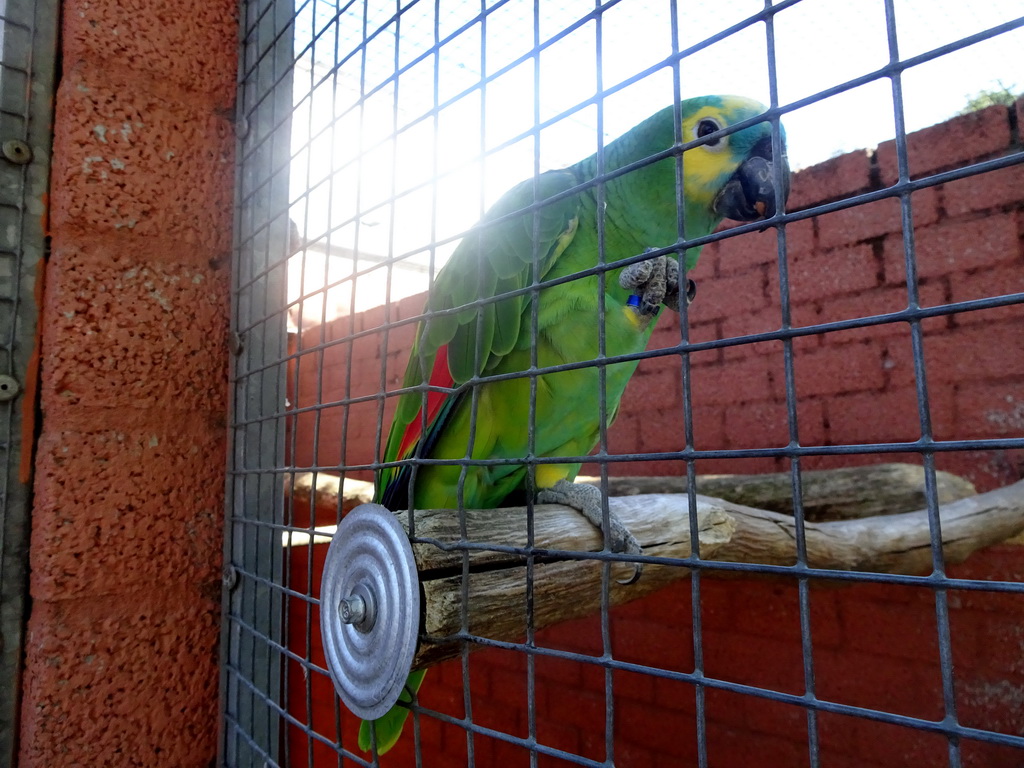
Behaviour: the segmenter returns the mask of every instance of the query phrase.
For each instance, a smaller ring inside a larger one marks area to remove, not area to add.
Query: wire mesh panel
[[[229,765],[884,765],[1019,766],[1024,760],[1024,669],[1019,625],[1024,616],[1021,479],[1024,442],[1024,159],[1019,58],[1024,22],[1016,3],[964,4],[887,0],[842,5],[811,0],[535,2],[253,0],[244,11],[234,325],[236,336],[225,603],[225,763]],[[321,582],[328,546],[352,506],[372,500],[395,512],[415,546],[422,602],[416,663],[432,668],[405,688],[398,709],[411,713],[400,736],[363,726],[338,698],[321,637]],[[583,510],[564,517],[537,502],[558,501]],[[617,496],[647,490],[640,513]],[[558,481],[576,479],[599,493],[567,491]],[[638,540],[615,533],[619,518]]]
[[[34,405],[32,354],[35,339],[38,286],[46,250],[44,206],[48,180],[56,42],[56,3],[7,0],[0,2],[0,206],[0,418],[0,510],[3,522],[0,532],[0,681],[0,762],[13,765],[21,660],[28,558],[29,512]]]
[[[284,311],[287,249],[291,234],[288,217],[292,71],[292,9],[281,2],[248,3],[242,21],[244,37],[238,109],[239,161],[233,305],[234,377],[229,490],[231,509],[225,534],[227,548],[222,688],[225,696],[225,761],[232,765],[262,765],[279,753],[280,707],[282,584],[280,533],[284,487],[279,473],[285,465],[284,422],[287,343]]]

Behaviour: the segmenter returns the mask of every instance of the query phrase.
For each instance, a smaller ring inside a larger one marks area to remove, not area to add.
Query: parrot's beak
[[[721,216],[738,221],[753,221],[774,216],[776,212],[776,178],[770,137],[764,137],[754,148],[750,155],[739,167],[720,190],[713,203],[713,210]],[[782,187],[782,200],[787,199],[789,190],[789,168],[784,150],[779,162]]]

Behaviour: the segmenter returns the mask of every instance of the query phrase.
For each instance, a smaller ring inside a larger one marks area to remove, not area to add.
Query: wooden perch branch
[[[647,564],[639,583],[624,587],[615,581],[632,573],[632,565],[586,557],[603,549],[603,535],[573,509],[556,505],[535,505],[531,545],[526,508],[467,511],[463,516],[449,509],[414,512],[413,547],[423,593],[423,636],[413,666],[418,669],[459,654],[460,643],[447,639],[462,632],[513,642],[526,635],[527,581],[532,581],[533,625],[535,629],[600,611],[604,570],[608,570],[610,602],[614,605],[634,600],[690,574],[683,566]],[[932,561],[930,526],[925,506],[923,469],[914,465],[890,464],[802,473],[807,563],[821,569],[909,573],[928,572]],[[797,559],[790,474],[755,476],[697,476],[697,490],[704,494],[696,497],[696,529],[701,559],[791,567]],[[1024,481],[980,496],[966,480],[941,472],[936,474],[943,547],[947,562],[959,562],[978,550],[1024,532]],[[641,542],[645,556],[687,559],[692,553],[689,507],[684,478],[610,478],[610,507]],[[294,504],[314,505],[328,517],[372,499],[372,484],[323,474],[306,473],[288,483]],[[289,533],[287,547],[329,541],[327,527],[314,535]],[[736,576],[735,572],[709,568],[705,576]],[[533,553],[531,580],[527,573],[527,551]],[[409,515],[403,512],[397,518],[408,527]]]
[[[850,519],[911,511],[926,506],[924,469],[917,465],[892,463],[858,467],[803,472],[801,476],[804,516],[809,521]],[[702,475],[697,477],[697,493],[783,514],[793,514],[792,479],[788,472],[762,475]],[[341,510],[345,512],[373,498],[373,483],[346,478],[342,490],[338,476],[321,473],[315,475],[315,502],[318,510],[335,515],[339,505],[338,494],[342,491]],[[665,477],[610,477],[608,481],[609,495],[614,497],[644,494],[686,494],[686,477]],[[937,494],[940,504],[973,495],[976,491],[969,481],[946,472],[936,472]],[[294,485],[288,484],[295,505],[309,506],[313,491],[314,473],[302,473],[295,476]],[[581,478],[576,481],[600,485],[598,478]]]
[[[413,667],[420,668],[457,655],[460,646],[442,639],[464,630],[484,637],[513,641],[524,636],[526,628],[526,569],[521,554],[472,549],[473,545],[521,548],[527,546],[525,508],[466,512],[466,539],[460,536],[459,515],[449,510],[415,512],[416,553],[424,596],[426,636],[416,655]],[[815,568],[908,573],[926,572],[931,565],[930,529],[927,510],[903,514],[805,525],[808,564]],[[790,516],[702,496],[697,497],[697,527],[702,559],[790,566],[796,562],[795,520]],[[948,562],[959,562],[979,549],[1012,537],[1024,530],[1024,481],[1006,488],[943,505],[940,509],[943,549]],[[533,567],[534,628],[595,613],[600,610],[603,563],[595,560],[544,562],[543,551]],[[688,503],[686,495],[639,495],[610,499],[610,507],[642,543],[645,556],[686,557],[691,554]],[[534,515],[534,547],[541,550],[600,551],[602,536],[573,509],[554,505],[538,505]],[[623,587],[614,580],[630,572],[628,565],[612,564],[609,595],[613,605],[636,599],[690,573],[685,567],[649,564],[638,584]],[[469,583],[463,584],[463,550],[446,549],[462,539],[468,544]]]
[[[525,635],[527,569],[522,555],[486,550],[469,552],[469,631],[493,638],[517,639]],[[534,625],[538,628],[599,611],[603,564],[596,560],[542,561],[533,566]],[[636,496],[613,500],[612,507],[643,545],[645,554],[679,558],[691,556],[689,515],[685,496]],[[445,550],[431,543],[416,543],[413,547],[421,577],[425,609],[424,630],[428,636],[442,637],[459,632],[462,627],[462,550]],[[573,509],[556,505],[537,505],[534,514],[534,545],[536,549],[595,553],[603,548],[603,535]],[[466,512],[466,541],[522,549],[528,545],[526,508],[510,508]],[[649,564],[639,582],[627,588],[614,581],[629,576],[633,570],[629,563],[610,565],[613,604],[634,600],[686,575],[686,569]],[[697,511],[697,530],[702,554],[712,557],[734,532],[734,520],[710,504]],[[447,509],[416,512],[416,538],[436,541],[443,546],[459,541],[459,515]],[[413,666],[425,666],[458,653],[458,646],[422,642]]]
[[[312,497],[318,510],[335,513],[339,506],[339,491],[342,491],[341,504],[341,512],[347,512],[360,504],[372,501],[374,493],[373,483],[349,478],[345,478],[343,487],[338,476],[322,473],[307,472],[294,475],[294,484],[286,483],[286,490],[290,491],[293,502],[296,506],[309,507]]]
[[[927,510],[852,520],[805,524],[807,564],[813,568],[910,574],[927,572],[932,565],[931,536]],[[1024,480],[1007,487],[940,506],[939,513],[944,556],[947,563],[960,563],[975,551],[1008,539],[1024,531]],[[759,563],[788,566],[796,563],[795,522],[791,516],[726,503],[726,511],[736,523],[735,535],[715,554],[715,559],[733,562]]]
[[[803,512],[806,520],[815,521],[849,519],[900,513],[926,507],[925,472],[921,465],[891,463],[857,467],[801,472]],[[696,485],[696,493],[741,504],[793,515],[792,477],[788,472],[756,475],[698,475]],[[609,477],[608,482],[609,496],[619,496],[656,493],[687,493],[686,477],[669,476],[665,477]],[[977,491],[970,482],[954,474],[938,471],[936,475],[937,497],[940,504],[974,495]],[[600,486],[599,478],[581,478],[576,480]]]

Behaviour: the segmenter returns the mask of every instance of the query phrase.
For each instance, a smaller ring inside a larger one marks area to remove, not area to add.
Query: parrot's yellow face
[[[687,100],[682,106],[682,138],[684,145],[700,142],[683,153],[683,169],[687,202],[700,208],[713,209],[726,217],[746,221],[774,214],[774,201],[770,189],[771,179],[757,180],[758,175],[764,175],[772,159],[772,127],[770,122],[759,122],[729,135],[715,135],[724,129],[764,113],[767,109],[757,101],[740,96],[718,96]],[[788,185],[788,169],[783,152],[781,173],[784,185]],[[734,185],[724,197],[723,194],[730,184]]]

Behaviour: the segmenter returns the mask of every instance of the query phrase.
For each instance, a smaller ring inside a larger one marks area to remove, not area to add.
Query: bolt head
[[[353,595],[346,598],[342,598],[339,604],[339,612],[341,620],[347,624],[359,624],[366,618],[366,607],[365,602],[361,596],[357,595]]]

